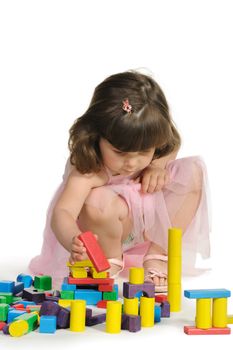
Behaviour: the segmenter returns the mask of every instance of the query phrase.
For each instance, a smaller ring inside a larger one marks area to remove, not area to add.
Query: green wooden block
[[[12,299],[13,304],[15,302],[21,301],[23,299],[20,297],[14,297],[13,295],[13,301]]]
[[[0,296],[0,304],[2,304],[6,303],[6,297],[4,296]]]
[[[4,292],[0,292],[0,296],[2,296],[6,298],[6,302],[7,304],[11,304],[13,301],[13,294],[11,293]]]
[[[28,332],[33,331],[37,328],[38,324],[38,318],[37,314],[28,313],[24,313],[26,314],[23,314],[15,318],[14,320],[24,320],[28,323],[29,327],[29,328]]]
[[[61,294],[61,299],[74,299],[74,291],[62,291],[60,292]]]
[[[1,321],[5,322],[7,319],[8,315],[9,305],[5,303],[1,303],[3,304],[0,304],[0,321]]]
[[[52,288],[52,280],[51,276],[48,276],[45,275],[41,276],[35,276],[34,281],[34,288],[38,290],[51,290]]]
[[[103,292],[103,300],[114,300],[114,301],[118,299],[118,296],[116,291],[111,291],[113,292]]]

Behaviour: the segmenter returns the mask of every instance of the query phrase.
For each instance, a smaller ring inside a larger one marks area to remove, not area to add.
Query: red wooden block
[[[106,270],[110,268],[110,264],[105,256],[103,251],[95,237],[92,232],[88,231],[81,234],[80,234],[78,238],[83,242],[86,249],[89,257],[97,271],[97,272],[101,272]]]
[[[1,321],[0,322],[0,331],[3,329],[6,324],[5,322]]]
[[[161,303],[165,301],[167,301],[167,295],[163,294],[159,294],[155,296],[155,302]]]
[[[189,335],[216,335],[220,334],[224,335],[225,334],[229,334],[231,333],[231,329],[227,327],[225,328],[215,328],[203,329],[197,328],[194,326],[184,326],[184,332]]]
[[[91,277],[85,278],[78,278],[68,277],[68,284],[85,285],[89,284],[96,285],[101,285],[105,284],[109,285],[113,285],[114,281],[114,279],[110,278],[89,278]]]
[[[107,304],[108,300],[100,300],[97,304],[96,306],[99,308],[102,308],[106,309],[107,308]]]
[[[114,289],[113,284],[110,285],[106,284],[100,284],[98,287],[98,291],[107,292],[112,292]]]
[[[13,308],[17,310],[23,310],[21,309],[25,310],[24,305],[22,304],[16,304],[11,306],[13,307]]]

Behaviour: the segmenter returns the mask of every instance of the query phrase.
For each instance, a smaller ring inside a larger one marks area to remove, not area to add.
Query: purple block
[[[88,310],[91,310],[91,315],[90,313],[86,314],[86,326],[92,326],[102,323],[106,321],[106,313],[100,314],[98,314],[94,316],[92,316],[92,310],[90,309]]]
[[[9,324],[6,324],[3,328],[2,330],[5,335],[9,335],[10,334],[9,331]]]
[[[124,314],[122,316],[121,329],[123,330],[127,330],[130,332],[137,332],[141,330],[141,317],[136,315],[132,315]]]
[[[42,315],[57,316],[61,308],[58,304],[52,301],[44,301],[41,306],[39,314],[40,316]]]
[[[47,296],[46,295],[45,300],[49,301],[58,302],[58,301],[60,298],[61,297],[53,296]]]
[[[170,317],[170,306],[169,302],[165,301],[161,303],[161,317]]]
[[[60,307],[60,310],[57,316],[57,328],[62,329],[69,328],[70,326],[70,311],[67,309],[63,307]]]
[[[39,292],[37,290],[29,289],[25,288],[23,291],[23,298],[29,300],[27,301],[32,301],[36,303],[37,304],[42,303],[45,299],[45,293]]]
[[[154,283],[150,282],[144,282],[144,284],[132,284],[128,282],[124,282],[123,285],[123,296],[127,298],[134,298],[136,293],[142,291],[144,296],[150,297],[154,297],[155,293],[155,287]]]

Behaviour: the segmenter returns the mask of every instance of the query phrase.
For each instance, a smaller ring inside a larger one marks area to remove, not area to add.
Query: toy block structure
[[[192,327],[186,326],[184,328],[184,332],[189,335],[204,334],[231,334],[231,329],[227,327],[227,298],[231,296],[231,292],[226,289],[209,289],[205,290],[199,289],[201,290],[184,290],[184,296],[190,299],[196,299],[196,311],[195,328],[193,325]]]
[[[179,312],[181,309],[181,281],[182,259],[182,230],[178,228],[169,228],[168,231],[168,301],[170,305],[170,312]]]

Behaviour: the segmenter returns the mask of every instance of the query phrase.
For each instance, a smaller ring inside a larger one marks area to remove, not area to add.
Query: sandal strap
[[[143,259],[143,262],[145,262],[149,260],[155,260],[168,261],[168,257],[166,255],[154,254],[147,254],[149,255],[145,255]]]
[[[161,278],[167,278],[167,274],[157,270],[153,268],[150,269],[149,268],[145,277],[145,279],[148,278],[158,277]]]

